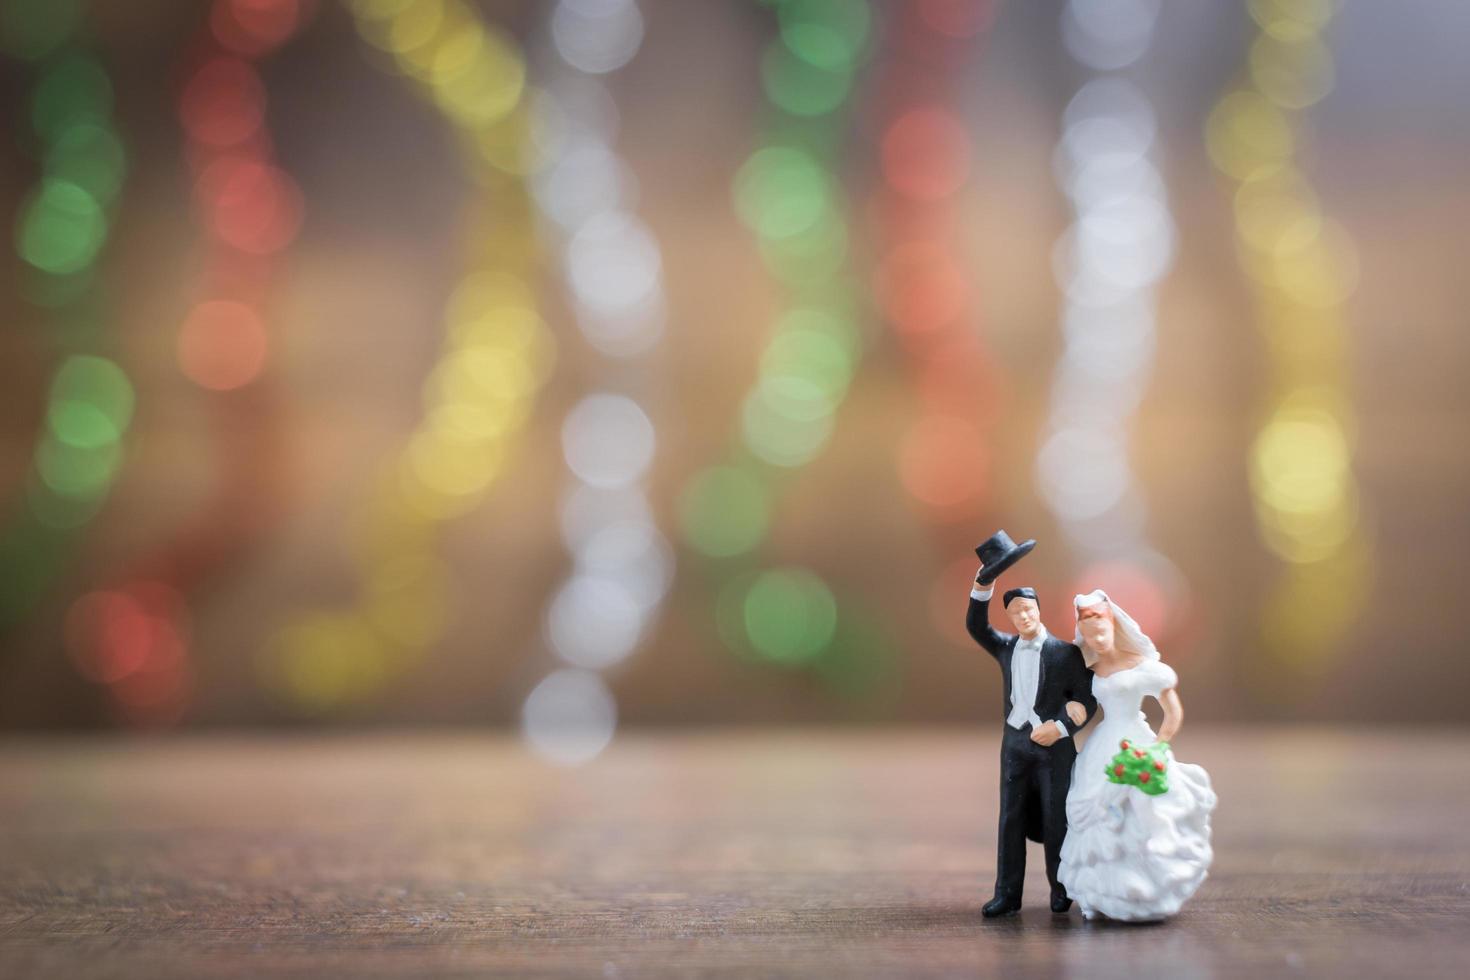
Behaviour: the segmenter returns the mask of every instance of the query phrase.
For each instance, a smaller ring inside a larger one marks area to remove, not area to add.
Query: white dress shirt
[[[1035,703],[1039,682],[1041,649],[1049,634],[1042,625],[1033,638],[1018,637],[1011,660],[1011,699],[1012,707],[1006,722],[1013,728],[1020,729],[1029,721],[1034,732],[1043,723],[1035,711]],[[972,589],[971,597],[982,600],[989,600],[994,590],[977,586]],[[1063,737],[1070,737],[1071,733],[1066,722],[1061,719],[1053,719]]]

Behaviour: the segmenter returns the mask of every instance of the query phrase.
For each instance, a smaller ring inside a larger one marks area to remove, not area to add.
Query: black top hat
[[[990,538],[978,546],[975,550],[983,566],[978,577],[980,585],[989,585],[1004,571],[1031,551],[1036,545],[1036,539],[1028,539],[1017,546],[1004,530],[1000,530]]]

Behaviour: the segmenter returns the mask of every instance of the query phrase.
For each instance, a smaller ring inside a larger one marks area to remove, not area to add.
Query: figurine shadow
[[[1103,918],[1087,920],[1074,910],[1066,914],[1053,913],[1043,906],[1027,907],[1016,913],[996,918],[984,918],[979,905],[949,906],[895,906],[854,908],[827,911],[823,918],[830,923],[850,915],[854,925],[885,931],[943,931],[981,927],[992,933],[1016,933],[1041,929],[1082,934],[1093,932],[1126,932],[1166,925],[1168,920],[1132,922]]]

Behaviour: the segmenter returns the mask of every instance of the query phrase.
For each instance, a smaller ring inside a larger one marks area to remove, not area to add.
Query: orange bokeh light
[[[178,344],[178,358],[183,373],[202,387],[219,391],[232,390],[248,384],[261,373],[268,355],[269,338],[263,321],[253,308],[239,302],[216,300],[202,303],[195,307],[181,329]]]
[[[919,420],[905,436],[900,454],[900,476],[905,487],[914,497],[929,506],[944,511],[958,511],[978,502],[987,484],[988,464],[985,440],[976,426],[963,418],[943,415],[929,415]]]
[[[925,333],[941,329],[954,321],[964,312],[969,296],[969,287],[963,272],[947,249],[935,241],[917,240],[902,244],[889,251],[880,268],[878,290],[884,310],[892,322],[906,332]]]

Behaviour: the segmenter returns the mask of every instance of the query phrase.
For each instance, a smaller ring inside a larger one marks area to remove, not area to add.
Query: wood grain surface
[[[978,911],[993,887],[998,745],[992,731],[764,732],[624,735],[591,766],[566,772],[536,761],[511,737],[491,734],[255,735],[103,740],[12,739],[0,745],[0,978],[640,976],[1364,977],[1470,976],[1470,735],[1440,731],[1417,734],[1299,730],[1208,731],[1194,726],[1176,742],[1177,757],[1206,766],[1222,799],[1214,823],[1215,863],[1210,879],[1178,918],[1159,926],[1098,925],[1047,911],[1039,845],[1030,845],[1026,907],[1018,917],[986,922]]]

